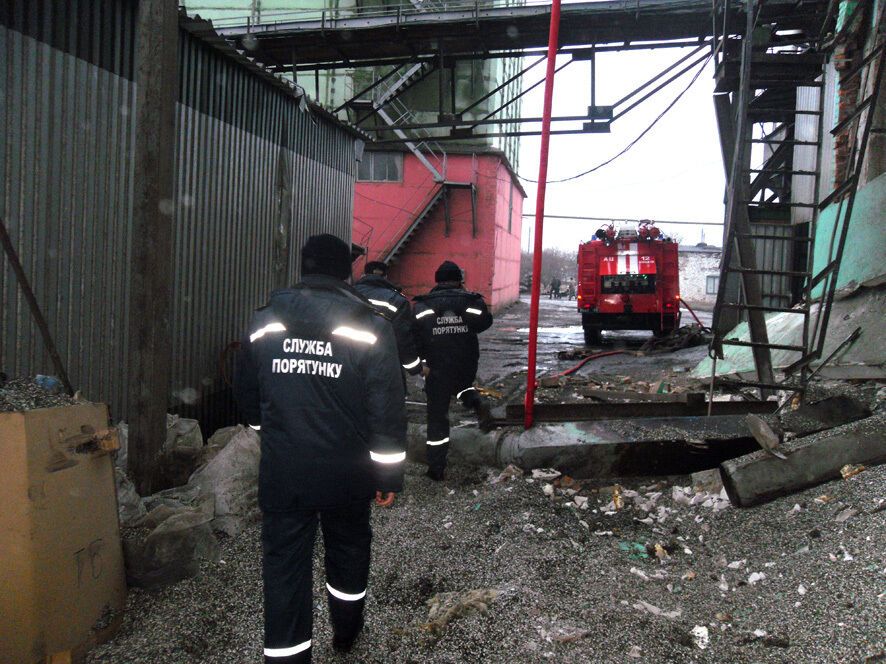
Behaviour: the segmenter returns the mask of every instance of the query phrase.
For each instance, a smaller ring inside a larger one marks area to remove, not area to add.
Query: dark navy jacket
[[[391,320],[395,332],[401,365],[411,374],[415,375],[421,371],[421,359],[418,353],[415,340],[415,322],[410,303],[400,290],[381,275],[365,275],[354,286],[382,315]]]
[[[423,359],[427,361],[432,370],[449,367],[460,375],[473,377],[476,373],[479,356],[479,346],[477,335],[492,326],[493,318],[481,295],[458,287],[440,285],[432,289],[428,294],[415,297],[414,314],[418,331],[419,351]]]
[[[234,393],[249,425],[260,428],[262,452],[259,479],[259,504],[267,512],[339,505],[359,499],[368,499],[377,491],[402,491],[406,425],[404,391],[393,328],[353,288],[338,279],[312,274],[295,287],[273,292],[268,304],[255,312],[238,356]]]

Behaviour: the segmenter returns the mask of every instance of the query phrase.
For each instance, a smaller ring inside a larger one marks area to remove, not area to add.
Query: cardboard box
[[[0,664],[42,662],[49,656],[70,651],[74,661],[97,643],[110,637],[121,621],[126,589],[117,511],[113,464],[106,445],[83,444],[90,432],[103,432],[108,426],[107,406],[100,404],[80,404],[72,406],[0,414],[0,603]]]

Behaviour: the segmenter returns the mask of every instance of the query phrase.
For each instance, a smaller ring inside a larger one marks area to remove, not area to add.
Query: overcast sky
[[[692,79],[692,70],[614,123],[610,134],[577,134],[551,137],[545,212],[549,215],[664,219],[723,223],[724,174],[712,98],[713,87],[712,68],[709,63],[693,86],[641,141],[610,165],[574,181],[557,184],[551,180],[572,176],[607,160],[636,138]],[[596,96],[597,105],[610,105],[688,52],[684,49],[663,49],[600,54],[598,58]],[[586,62],[573,62],[555,77],[553,116],[585,114],[590,101],[590,65]],[[572,250],[592,236],[600,222],[546,219],[543,237],[545,246]],[[538,179],[540,137],[522,137],[518,171],[521,176]],[[542,116],[543,84],[523,97],[523,116]],[[666,232],[680,235],[684,244],[701,241],[701,226],[662,226]],[[524,203],[524,213],[535,214],[536,184],[523,181],[528,197]],[[705,242],[719,245],[722,235],[721,227],[706,226]],[[523,248],[529,246],[534,217],[523,220]],[[543,76],[543,63],[523,79],[525,88]],[[580,123],[552,123],[552,128],[580,127]],[[568,56],[560,56],[559,65]]]

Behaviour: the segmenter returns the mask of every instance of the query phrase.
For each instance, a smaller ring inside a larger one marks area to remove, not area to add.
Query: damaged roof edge
[[[310,111],[330,122],[336,124],[355,137],[368,143],[372,141],[371,137],[354,125],[343,121],[307,95],[305,89],[289,80],[266,69],[263,66],[236,49],[217,33],[211,21],[196,15],[190,16],[183,8],[179,10],[179,24],[182,29],[236,62],[260,78],[264,80],[295,100],[304,98]]]

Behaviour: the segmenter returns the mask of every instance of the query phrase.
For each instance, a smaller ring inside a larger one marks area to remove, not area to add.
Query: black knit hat
[[[301,269],[302,275],[319,274],[330,276],[346,281],[351,275],[351,250],[348,244],[336,236],[329,234],[322,234],[309,237],[301,251]]]
[[[461,269],[456,263],[447,260],[442,263],[435,272],[435,280],[437,283],[446,282],[461,282],[463,279],[463,275]]]
[[[381,276],[386,276],[388,268],[384,262],[380,261],[369,261],[365,266],[364,272],[368,275],[377,272],[381,274]]]

